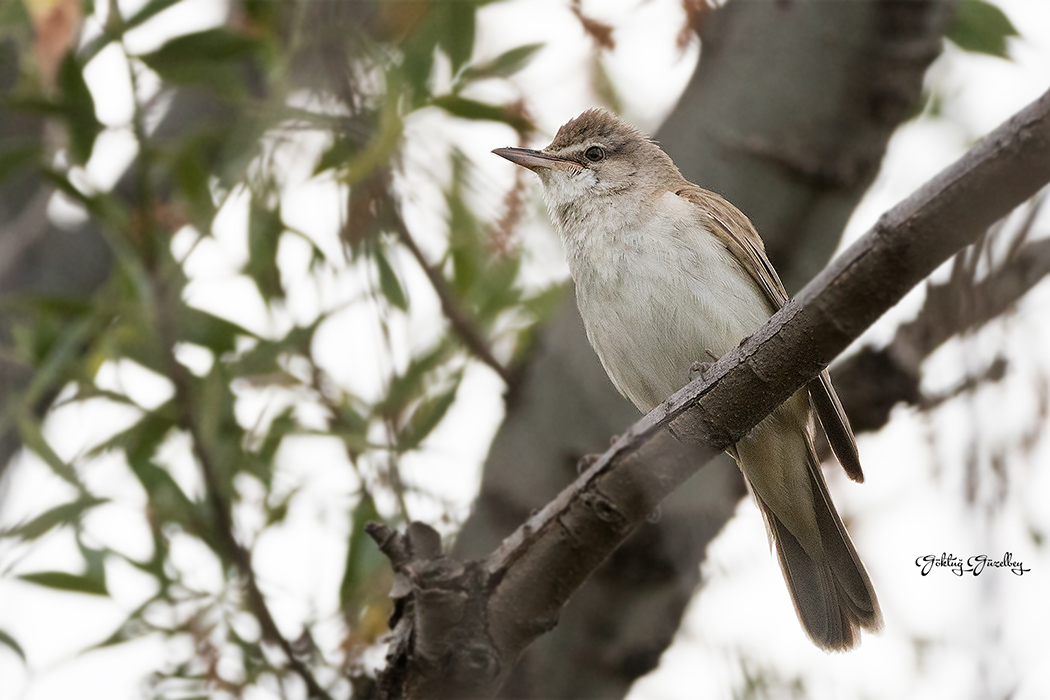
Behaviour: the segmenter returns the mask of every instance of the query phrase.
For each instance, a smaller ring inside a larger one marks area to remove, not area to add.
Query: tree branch
[[[446,281],[439,271],[430,265],[412,237],[399,213],[392,214],[398,239],[410,252],[422,269],[439,299],[443,312],[456,334],[473,355],[496,372],[509,388],[514,384],[514,374],[494,357],[474,321],[456,300]]]
[[[954,336],[971,332],[1000,316],[1050,273],[1050,240],[1042,239],[1026,243],[1037,215],[1048,198],[1044,195],[1034,201],[1028,214],[1013,235],[1005,260],[982,279],[976,280],[976,263],[980,250],[959,253],[950,278],[942,283],[928,285],[926,299],[916,318],[899,326],[890,344],[882,348],[866,347],[837,364],[833,372],[843,404],[856,432],[880,430],[888,421],[891,411],[898,403],[921,407],[929,407],[938,403],[923,396],[920,386],[922,363],[938,348]],[[985,372],[985,379],[995,380],[1002,372]]]
[[[702,447],[708,459],[730,446],[823,368],[908,291],[954,253],[978,238],[987,228],[1050,181],[1050,91],[979,142],[967,154],[882,217],[872,230],[835,260],[757,332],[715,363],[702,377],[683,388],[635,424],[592,467],[479,563],[487,599],[479,620],[463,619],[458,624],[484,630],[468,643],[449,650],[438,669],[419,661],[420,628],[410,648],[394,647],[378,686],[382,697],[480,697],[494,694],[526,646],[555,624],[561,607],[589,575],[664,498],[708,460],[684,461],[665,458],[659,441],[650,441],[668,425]],[[489,673],[471,673],[471,656],[484,646],[496,661]],[[413,583],[412,597],[419,598],[423,589]]]

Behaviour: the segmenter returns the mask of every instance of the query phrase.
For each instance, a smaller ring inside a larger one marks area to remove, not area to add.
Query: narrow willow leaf
[[[423,354],[412,358],[404,372],[392,379],[385,398],[375,409],[379,414],[386,417],[397,417],[413,401],[423,395],[431,379],[430,374],[444,363],[449,356],[452,345],[448,343],[442,343]]]
[[[24,650],[12,636],[0,628],[0,645],[6,646],[15,652],[20,657],[23,662],[26,662],[26,656]]]
[[[533,57],[545,44],[539,43],[520,46],[509,50],[490,61],[465,68],[460,77],[460,82],[465,82],[490,78],[503,78],[511,76],[524,68]]]
[[[444,2],[439,5],[444,15],[444,24],[439,43],[450,59],[452,72],[457,73],[469,60],[472,54],[475,40],[476,18],[476,8],[473,3],[460,0],[456,2]]]
[[[405,451],[416,449],[426,439],[442,420],[453,403],[458,389],[459,381],[458,376],[453,386],[449,389],[420,403],[412,414],[408,424],[398,435],[398,450]]]
[[[58,80],[61,96],[62,110],[70,136],[69,153],[74,163],[83,164],[90,158],[96,138],[103,128],[97,117],[93,97],[83,77],[83,67],[71,51],[64,59],[59,69]]]
[[[42,433],[39,424],[36,419],[23,412],[19,417],[18,424],[20,435],[23,443],[47,464],[55,474],[80,490],[84,489],[74,468],[63,460],[52,448]]]
[[[284,296],[277,262],[277,255],[280,238],[285,229],[282,219],[279,206],[268,207],[258,198],[253,196],[250,207],[248,236],[249,258],[245,271],[255,282],[262,295],[267,301]]]
[[[29,541],[37,539],[56,527],[71,524],[78,521],[87,510],[107,502],[109,500],[90,497],[86,497],[54,507],[32,519],[3,533],[4,537],[17,537],[25,541]]]
[[[398,278],[391,266],[381,246],[375,246],[374,256],[378,267],[380,288],[383,294],[392,305],[404,311],[408,310],[408,301]]]
[[[262,44],[257,40],[224,28],[215,28],[194,33],[182,35],[170,40],[155,51],[138,57],[142,61],[165,81],[174,84],[204,84],[227,96],[240,94],[246,88],[241,64],[244,60],[259,54]]]
[[[502,106],[485,103],[455,95],[442,95],[431,100],[431,104],[444,110],[451,115],[467,119],[501,122],[509,125],[519,132],[524,133],[532,130],[533,126],[529,120],[518,112]]]
[[[93,577],[57,571],[46,571],[20,575],[16,577],[21,580],[41,586],[57,590],[103,596],[109,596],[105,583]]]

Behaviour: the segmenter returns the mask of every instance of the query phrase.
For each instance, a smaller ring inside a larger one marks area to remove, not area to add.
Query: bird
[[[726,199],[687,180],[657,142],[607,109],[589,109],[560,127],[551,143],[541,150],[513,147],[493,149],[494,153],[539,175],[548,212],[563,244],[579,310],[590,343],[616,389],[642,412],[648,413],[705,368],[705,357],[717,359],[759,328],[789,300],[785,289],[767,256],[761,238],[748,218]],[[856,441],[826,368],[727,450],[738,465],[761,512],[801,626],[817,648],[843,652],[859,645],[862,629],[875,632],[882,628],[882,615],[871,580],[832,501],[814,445],[817,416],[836,457],[852,481],[864,481]]]

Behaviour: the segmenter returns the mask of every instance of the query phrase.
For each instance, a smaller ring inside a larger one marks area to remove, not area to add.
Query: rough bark
[[[891,133],[918,104],[924,71],[938,53],[950,3],[910,2],[733,2],[709,15],[703,29],[701,62],[682,99],[657,136],[689,179],[725,195],[753,219],[789,289],[795,289],[823,265],[837,244],[848,217],[874,177]],[[731,515],[745,490],[735,466],[722,458],[692,478],[663,504],[658,522],[646,524],[598,570],[563,612],[557,629],[531,647],[502,691],[503,697],[622,698],[635,679],[652,669],[670,642],[699,579],[699,567],[707,545]],[[481,556],[575,476],[574,465],[580,455],[602,450],[610,437],[638,415],[615,391],[589,347],[573,299],[569,298],[541,335],[537,350],[491,449],[475,510],[457,539],[456,555]]]
[[[630,428],[589,469],[482,560],[459,565],[442,555],[390,559],[411,592],[401,596],[402,629],[378,684],[380,698],[490,697],[496,693],[525,647],[556,624],[561,609],[579,586],[649,515],[657,505],[712,457],[744,436],[760,420],[814,376],[912,288],[955,253],[979,238],[991,225],[1050,182],[1050,90],[885,215],[874,228],[830,264],[762,328]],[[669,425],[686,426],[700,458],[681,460],[665,451],[668,440],[653,440]],[[449,606],[432,603],[458,596],[472,602],[457,607],[456,628],[466,634],[428,633],[422,623]],[[389,545],[390,532],[380,542]]]

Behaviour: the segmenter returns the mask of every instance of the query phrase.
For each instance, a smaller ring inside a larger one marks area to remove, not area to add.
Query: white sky
[[[1010,460],[1005,501],[997,501],[986,458],[1033,426],[1034,376],[1049,369],[1036,348],[1050,346],[1050,287],[1044,284],[1023,301],[1014,317],[941,349],[928,365],[925,382],[943,389],[1005,352],[1012,370],[1004,383],[979,390],[976,401],[952,402],[927,417],[900,409],[888,430],[859,439],[868,481],[861,488],[830,474],[831,488],[880,593],[887,630],[849,655],[828,656],[812,647],[800,631],[754,505],[745,500],[708,555],[705,592],[694,601],[678,639],[657,670],[635,687],[632,700],[731,696],[741,683],[740,656],[787,679],[804,678],[807,697],[961,698],[1014,695],[1015,699],[1050,697],[1050,642],[1043,631],[1050,622],[1050,556],[1031,544],[1029,526],[1050,532],[1045,503],[1050,491],[1050,453],[1045,443],[1031,459]],[[145,674],[187,651],[153,638],[83,656],[78,651],[106,637],[151,590],[150,579],[115,561],[107,569],[113,599],[50,592],[10,580],[13,573],[65,567],[75,557],[73,538],[57,533],[29,550],[0,546],[0,627],[18,639],[29,655],[29,668],[0,646],[0,700],[139,698]],[[896,133],[878,180],[849,224],[846,240],[855,240],[883,212],[963,152],[968,144],[1050,87],[1050,4],[1044,0],[1000,0],[1024,38],[1011,44],[1012,62],[948,51],[930,74],[945,95],[948,121],[918,120]],[[304,487],[286,525],[266,535],[257,545],[256,565],[281,627],[294,637],[303,618],[333,613],[348,525],[345,516],[356,484],[336,441],[301,438],[283,447],[277,483]],[[513,46],[542,40],[548,45],[509,87],[490,87],[483,99],[525,97],[546,133],[593,103],[586,71],[591,46],[562,0],[516,0],[486,7],[480,14],[477,58],[492,57]],[[363,293],[358,271],[318,282],[305,276],[305,246],[282,244],[281,261],[291,288],[286,318],[268,314],[238,270],[246,258],[246,197],[233,197],[216,222],[216,238],[200,244],[188,263],[193,301],[261,332],[274,332]],[[618,47],[605,61],[625,102],[625,117],[654,131],[689,78],[696,46],[680,57],[673,45],[682,18],[678,0],[584,2],[589,13],[616,26]],[[454,516],[461,519],[473,496],[488,443],[502,417],[501,384],[489,369],[472,363],[454,408],[422,452],[404,460],[410,481],[455,503]],[[507,128],[424,118],[409,123],[406,161],[424,183],[406,214],[427,253],[439,254],[442,235],[424,225],[446,173],[433,157],[454,142],[477,164],[483,182],[473,194],[481,202],[498,201],[514,173],[488,151],[514,142]],[[133,156],[129,91],[120,54],[111,47],[92,61],[87,74],[106,131],[85,175],[98,186],[109,187]],[[317,342],[319,360],[340,382],[367,397],[383,390],[375,380],[387,351],[370,310],[357,304],[327,323]],[[94,461],[85,476],[92,489],[115,500],[86,519],[93,537],[136,557],[149,554],[142,495],[118,457]],[[318,143],[282,156],[292,188],[283,196],[285,218],[323,244],[330,243],[340,220],[339,187],[330,181],[305,181]],[[0,516],[0,527],[30,517],[71,495],[34,456],[22,455],[10,476]],[[48,419],[45,430],[62,457],[72,458],[136,416],[94,405],[66,407]],[[391,330],[404,340],[395,350],[395,364],[440,332],[438,308],[411,260],[394,257],[413,301],[411,317],[392,319]],[[1000,554],[1008,550],[1033,570],[1021,578],[995,571],[963,580],[940,571],[920,578],[913,559],[925,553]],[[133,49],[147,51],[170,34],[205,28],[223,20],[223,4],[214,0],[191,0],[132,34]],[[537,204],[524,237],[528,279],[535,285],[566,277],[560,250]],[[164,394],[164,385],[130,365],[106,367],[99,383],[123,387],[148,404]],[[221,575],[187,537],[175,545],[175,565],[191,572],[200,588],[218,591]],[[964,455],[979,424],[983,459],[976,508],[964,508]],[[161,457],[188,491],[200,488],[184,445],[171,444]],[[916,291],[866,336],[881,341],[922,302]],[[432,499],[412,499],[413,517],[437,517],[442,509]],[[273,410],[274,396],[256,396],[246,410]],[[910,640],[918,636],[929,641],[920,667]],[[56,201],[51,212],[58,218],[76,218],[76,212]],[[339,630],[321,627],[321,642]],[[174,245],[189,247],[187,232]],[[140,0],[120,3],[129,12]]]

